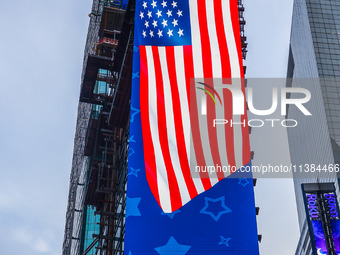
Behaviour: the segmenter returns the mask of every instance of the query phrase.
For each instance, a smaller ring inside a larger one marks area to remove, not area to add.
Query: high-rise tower
[[[298,172],[294,174],[295,189],[301,236],[296,254],[338,254],[337,242],[339,238],[335,232],[340,231],[332,228],[332,220],[338,220],[338,216],[332,219],[326,195],[335,192],[339,199],[338,166],[340,159],[340,46],[340,1],[328,0],[295,0],[293,13],[288,70],[287,78],[294,78],[286,83],[288,87],[302,87],[311,91],[312,99],[305,105],[313,116],[305,116],[295,107],[290,107],[287,118],[298,120],[298,127],[288,129],[289,144],[292,163],[301,169],[303,173]],[[322,253],[316,234],[316,221],[321,221],[323,235],[321,243],[326,243],[328,253]],[[311,213],[315,202],[317,216]]]

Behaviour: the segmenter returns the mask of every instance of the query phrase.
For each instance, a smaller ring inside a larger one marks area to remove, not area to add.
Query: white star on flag
[[[178,24],[178,20],[174,19],[172,23],[174,26],[175,28]]]
[[[163,31],[159,30],[158,29],[158,33],[157,33],[159,37],[159,38],[163,36],[162,32],[163,34]]]
[[[168,29],[167,35],[168,33],[169,37],[173,36],[173,30]]]
[[[152,12],[150,11],[149,10],[147,15],[149,18],[149,20],[152,16]]]
[[[163,0],[164,1],[160,4],[164,7],[163,8],[167,7],[167,2]]]
[[[145,21],[145,24],[144,24],[146,27],[147,29],[149,26],[149,21]]]
[[[167,22],[169,22],[167,20],[163,19],[162,25],[164,26],[162,27],[168,26]]]
[[[150,33],[149,33],[151,37],[154,37],[154,34],[152,30],[150,30]]]
[[[153,1],[151,5],[153,6],[153,8],[157,7],[157,2],[155,1]]]
[[[141,17],[142,20],[144,17],[144,13],[142,12],[141,11],[139,16]]]
[[[180,17],[183,16],[182,11],[178,10],[177,14],[179,18]]]
[[[147,7],[147,2],[143,1],[143,6],[145,10]]]
[[[183,33],[183,29],[179,29],[179,31],[177,33],[179,34],[179,38],[180,37],[184,35]]]
[[[161,14],[162,12],[163,11],[158,10],[156,14],[158,17],[158,18],[163,15]]]
[[[168,10],[168,12],[166,13],[168,16],[168,17],[172,16],[172,11]]]
[[[158,26],[157,23],[157,21],[155,19],[152,24],[154,27],[154,28]]]
[[[173,8],[177,7],[177,2],[173,1],[171,5],[173,6]]]

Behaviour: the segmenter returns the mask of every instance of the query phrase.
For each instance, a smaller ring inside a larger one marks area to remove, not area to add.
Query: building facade
[[[307,201],[303,190],[304,184],[320,184],[315,188],[315,192],[322,190],[323,183],[330,183],[339,199],[339,192],[338,173],[330,170],[329,166],[334,166],[340,162],[339,154],[340,142],[340,42],[340,1],[328,0],[295,0],[293,12],[288,69],[288,78],[294,78],[287,83],[287,87],[301,87],[309,90],[312,96],[311,100],[305,105],[313,116],[304,116],[296,107],[290,107],[286,118],[298,120],[298,127],[288,129],[288,137],[292,164],[305,167],[316,166],[327,167],[327,171],[309,171],[304,169],[302,173],[294,173],[294,182],[301,235],[296,254],[325,254],[316,250],[315,239],[309,218]],[[328,214],[327,210],[320,210],[320,216]],[[339,254],[332,251],[327,254]],[[318,203],[323,201],[317,199]]]
[[[134,0],[93,0],[87,39],[85,49],[78,111],[78,115],[74,146],[74,152],[70,179],[70,183],[63,248],[63,255],[81,255],[92,254],[123,255],[124,251],[127,163],[128,156],[133,153],[129,148],[130,101],[131,91],[134,19]],[[243,59],[246,55],[246,38],[244,34],[243,3],[239,0],[238,3]]]

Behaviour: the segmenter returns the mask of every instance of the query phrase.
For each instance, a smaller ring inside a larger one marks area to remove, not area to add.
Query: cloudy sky
[[[16,0],[18,1],[0,1],[0,48],[2,52],[0,59],[0,173],[0,240],[1,254],[12,255],[23,254],[28,255],[51,254],[61,254],[73,145],[83,52],[92,0],[82,1],[78,0],[68,1]],[[245,0],[247,26],[246,31],[248,40],[247,77],[284,77],[286,73],[292,5],[292,0]],[[260,247],[262,255],[281,255],[294,254],[298,238],[298,231],[293,187],[291,180],[261,179],[256,188],[256,204],[262,208],[258,219],[259,233],[263,234],[263,241]],[[272,144],[268,144],[268,151],[273,149],[278,143],[285,148],[287,141],[274,139]],[[252,142],[256,149],[260,141],[261,133],[254,132]],[[266,151],[256,150],[256,157],[259,162],[266,157]],[[286,150],[281,160],[289,163],[289,156]]]

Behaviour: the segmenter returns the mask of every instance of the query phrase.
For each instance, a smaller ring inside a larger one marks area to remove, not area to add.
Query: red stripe
[[[166,115],[164,95],[164,88],[163,79],[160,60],[159,54],[157,46],[152,46],[152,50],[154,61],[156,83],[157,97],[157,114],[158,124],[159,138],[162,152],[167,173],[170,193],[172,211],[176,210],[182,206],[182,202],[178,185],[171,159],[170,154],[168,140],[166,120]]]
[[[239,16],[238,11],[238,0],[230,0],[230,8],[232,23],[234,34],[237,49],[237,53],[238,55],[240,68],[241,74],[240,74],[243,79],[244,75],[243,67],[242,54],[241,42],[240,31]]]
[[[231,78],[231,71],[229,54],[228,50],[226,37],[225,32],[223,16],[222,7],[222,0],[215,0],[214,3],[215,17],[216,29],[218,41],[220,52],[221,61],[222,77],[225,78]]]
[[[205,0],[198,0],[197,5],[199,21],[199,25],[201,40],[202,57],[204,77],[204,82],[213,87],[214,85],[212,80],[213,76],[212,65],[211,48],[208,30],[206,9],[206,5]],[[207,124],[209,140],[211,153],[214,165],[221,165],[217,139],[217,133],[216,128],[213,127],[213,121],[216,117],[216,113],[215,104],[213,101],[208,99],[207,102]],[[224,179],[224,174],[223,172],[217,174],[219,180]]]
[[[146,176],[148,182],[151,190],[156,200],[160,206],[159,192],[158,190],[157,179],[156,164],[155,160],[154,147],[152,142],[150,125],[149,116],[149,111],[148,88],[148,75],[147,58],[145,46],[140,46],[140,101],[141,119],[143,138],[144,156]]]
[[[242,49],[241,44],[240,29],[239,20],[238,5],[237,0],[230,0],[230,8],[233,27],[236,44],[238,57],[239,57],[240,73],[241,78],[243,78],[244,77],[244,73],[242,57]],[[241,121],[245,120],[246,124],[245,128],[242,124],[242,149],[243,163],[244,165],[249,163],[250,161],[250,151],[249,132],[249,128],[247,122],[247,112],[245,112],[245,114],[241,116]],[[242,90],[245,96],[245,90],[244,81],[242,81]],[[247,109],[246,106],[245,109]]]
[[[193,61],[192,46],[183,46],[184,59],[185,69],[185,73],[187,89],[188,96],[190,104],[189,103],[190,119],[192,136],[195,154],[197,166],[205,166],[206,164],[203,152],[202,144],[199,130],[198,115],[196,96],[196,92],[194,76]],[[209,175],[206,173],[200,172],[201,181],[205,190],[207,190],[212,187],[209,179]]]
[[[166,47],[167,62],[171,89],[172,96],[175,125],[176,132],[177,148],[182,171],[191,199],[198,195],[196,188],[191,177],[190,170],[187,153],[185,146],[184,131],[182,120],[181,106],[179,93],[178,88],[176,68],[175,58],[174,47]]]

